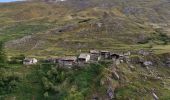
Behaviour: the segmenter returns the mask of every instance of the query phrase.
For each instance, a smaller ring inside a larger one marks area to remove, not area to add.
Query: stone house
[[[68,56],[70,57],[65,57],[57,59],[57,61],[60,67],[64,67],[71,68],[76,65],[77,61],[77,57],[75,56]]]
[[[101,58],[100,51],[96,50],[91,50],[89,51],[90,55],[90,60],[93,61],[99,61]]]
[[[78,62],[83,63],[88,63],[86,62],[90,61],[90,54],[88,53],[81,53],[78,58]]]
[[[120,57],[120,55],[115,53],[111,53],[110,56],[111,59],[119,59]]]
[[[100,50],[101,58],[104,59],[109,59],[110,57],[110,53],[111,55],[110,51],[108,51],[102,50],[101,52]]]
[[[35,58],[26,58],[23,60],[23,64],[26,65],[33,65],[37,63],[39,61]]]

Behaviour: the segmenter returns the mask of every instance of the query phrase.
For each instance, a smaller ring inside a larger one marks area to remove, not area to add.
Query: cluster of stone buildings
[[[124,53],[114,53],[109,51],[103,50],[91,50],[87,53],[82,53],[77,56],[70,56],[62,57],[54,58],[46,59],[45,62],[55,63],[59,65],[59,66],[66,67],[70,68],[74,66],[82,66],[89,63],[93,62],[97,62],[101,60],[109,60],[123,58],[125,56],[130,55],[130,52]],[[33,58],[25,58],[23,62],[24,65],[32,65],[37,63],[38,61],[37,59]]]
[[[123,54],[115,53],[113,53],[109,51],[92,50],[91,50],[87,53],[82,53],[77,56],[68,56],[54,59],[50,59],[46,60],[46,62],[50,62],[57,63],[59,66],[64,67],[71,68],[75,66],[77,66],[81,67],[85,65],[86,64],[93,62],[97,62],[101,60],[118,59],[119,59],[119,58],[124,56]]]
[[[52,58],[44,60],[43,61],[47,63],[52,63],[57,64],[61,67],[67,68],[71,68],[76,66],[81,67],[87,64],[91,63],[95,63],[101,60],[115,60],[116,64],[118,63],[118,64],[122,62],[126,62],[129,63],[129,62],[133,64],[141,64],[143,66],[152,66],[153,64],[153,62],[149,60],[141,59],[136,59],[138,58],[133,59],[133,57],[131,58],[130,59],[130,55],[136,55],[149,56],[151,52],[149,51],[144,50],[140,50],[134,53],[135,52],[129,52],[131,51],[125,52],[112,52],[105,50],[91,50],[87,53],[81,53],[77,56],[69,56],[54,58]],[[39,61],[35,58],[25,58],[23,62],[24,65],[32,65],[37,63]],[[168,64],[170,63],[168,62],[167,62]]]

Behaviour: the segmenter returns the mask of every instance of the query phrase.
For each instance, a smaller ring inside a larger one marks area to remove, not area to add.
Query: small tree
[[[0,42],[0,67],[4,67],[7,61],[7,59],[4,49],[4,43],[2,42]]]

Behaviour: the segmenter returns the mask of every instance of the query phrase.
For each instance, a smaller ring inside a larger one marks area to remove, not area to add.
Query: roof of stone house
[[[100,51],[98,50],[90,50],[90,53],[100,53]]]
[[[78,58],[86,58],[91,55],[87,53],[81,53]]]
[[[63,57],[59,59],[62,60],[73,60],[73,61],[77,60],[77,57],[75,56],[66,56],[68,57]]]
[[[114,52],[110,53],[110,55],[120,55],[120,53],[112,53]]]
[[[27,61],[30,60],[34,60],[36,58],[25,58],[24,61],[27,60]]]
[[[102,52],[110,53],[110,51],[104,50],[99,51]]]

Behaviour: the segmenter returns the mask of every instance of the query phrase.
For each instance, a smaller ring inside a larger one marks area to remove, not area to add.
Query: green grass
[[[38,100],[43,100],[43,93],[41,81],[38,75],[38,71],[37,73],[38,67],[36,66],[31,66],[28,68],[22,65],[15,65],[15,69],[13,65],[13,68],[12,66],[13,72],[16,72],[20,74],[20,77],[22,77],[21,81],[18,84],[16,90],[10,94],[9,94],[5,96],[4,95],[5,100],[10,100],[14,97],[18,100],[29,100],[33,99]]]
[[[50,65],[42,65],[40,71],[43,78],[46,77],[51,84],[53,84],[52,86],[57,88],[58,92],[54,92],[54,90],[52,89],[48,89],[46,90],[43,86],[44,92],[48,93],[48,95],[47,100],[53,100],[57,99],[62,100],[66,99],[73,100],[81,100],[85,98],[86,98],[87,100],[89,95],[90,97],[91,93],[95,92],[101,88],[104,88],[100,86],[100,84],[101,74],[103,70],[105,64],[90,64],[92,65],[88,65],[84,68],[77,70],[64,70],[58,69],[55,71],[56,67],[50,67]],[[57,81],[58,78],[60,77],[60,74],[65,75],[66,77],[65,79],[61,81]],[[54,72],[56,73],[54,74],[49,74],[52,73]],[[55,76],[58,76],[57,80]],[[46,84],[48,83],[44,83],[42,84]],[[56,74],[57,71],[57,75]],[[102,91],[104,91],[103,89]],[[54,76],[51,76],[52,75]],[[57,95],[54,95],[55,94]]]
[[[10,27],[5,28],[0,31],[2,34],[0,34],[0,40],[3,41],[7,41],[12,40],[23,37],[23,36],[35,34],[35,33],[44,31],[52,27],[48,25],[43,24],[45,25],[37,24],[38,25],[34,24],[36,25],[32,24],[34,25],[24,24],[19,23],[17,24],[15,26],[15,24],[12,26],[8,26]]]

